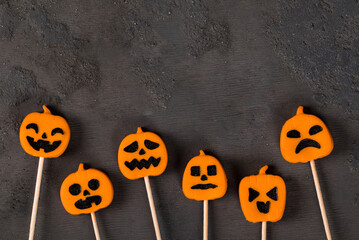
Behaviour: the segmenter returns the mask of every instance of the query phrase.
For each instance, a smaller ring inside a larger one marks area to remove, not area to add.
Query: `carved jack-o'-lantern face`
[[[300,162],[304,163],[313,160],[324,157],[330,154],[334,145],[332,137],[327,127],[322,120],[315,116],[303,113],[303,108],[301,105],[297,110],[297,114],[286,122],[282,128],[280,140],[280,147],[283,158],[289,162],[295,163]]]
[[[227,187],[227,178],[223,168],[219,161],[215,158],[213,156],[207,155],[201,150],[200,155],[193,158],[189,161],[184,172],[182,186],[184,194],[187,198],[196,200],[200,201],[205,200],[211,200],[215,199],[220,198],[226,193]]]
[[[20,133],[19,133],[21,145],[25,151],[32,156],[48,158],[55,158],[61,155],[66,149],[68,145],[70,138],[70,130],[69,126],[67,122],[64,118],[60,116],[52,115],[45,105],[44,107],[43,105],[44,113],[40,113],[36,112],[28,114],[23,121],[20,128]]]
[[[124,176],[129,179],[135,179],[142,178],[146,176],[157,176],[163,173],[167,165],[168,156],[166,147],[163,141],[157,134],[150,132],[143,132],[139,126],[137,133],[126,136],[121,143],[119,147],[118,156],[118,161],[119,167]]]
[[[265,173],[269,166],[265,166],[260,169],[259,175],[254,175],[243,178],[240,183],[239,188],[239,195],[241,207],[245,217],[247,220],[254,223],[259,222],[265,222],[269,221],[274,222],[279,221],[282,217],[284,212],[286,200],[286,188],[284,180],[280,176],[270,175]]]
[[[113,186],[109,178],[102,172],[96,169],[84,169],[83,164],[81,163],[77,172],[70,174],[64,181],[61,186],[60,195],[62,203],[66,211],[74,215],[82,214],[86,214],[98,211],[98,210],[106,207],[112,202],[114,193]]]

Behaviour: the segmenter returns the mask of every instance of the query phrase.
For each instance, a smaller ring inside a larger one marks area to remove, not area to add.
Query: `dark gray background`
[[[60,201],[59,192],[62,181],[83,162],[108,174],[115,187],[114,201],[109,207],[96,213],[102,239],[155,239],[153,227],[143,180],[130,181],[124,178],[117,166],[117,148],[125,136],[136,131],[137,126],[156,132],[165,140],[169,153],[168,169],[160,177],[150,178],[163,239],[202,239],[202,203],[184,198],[181,187],[182,176],[186,163],[203,149],[220,159],[228,176],[228,191],[224,198],[209,202],[209,239],[260,239],[260,225],[247,222],[242,213],[238,198],[238,183],[245,176],[258,173],[261,166],[270,164],[269,173],[281,175],[286,181],[288,193],[285,214],[281,221],[268,224],[268,239],[326,239],[309,164],[290,164],[282,159],[279,148],[279,134],[284,121],[293,116],[298,105],[304,105],[306,112],[317,114],[326,122],[334,138],[335,146],[331,155],[316,162],[332,233],[334,239],[359,239],[359,132],[358,128],[359,112],[359,0],[316,0],[310,1],[276,0],[162,0],[82,1],[66,0],[30,1],[0,0],[0,224],[1,239],[27,239],[38,160],[24,153],[19,143],[18,132],[21,121],[29,112],[42,111],[41,104],[47,104],[52,111],[65,117],[70,124],[72,135],[68,150],[59,158],[45,161],[36,229],[36,239],[94,239],[90,215],[72,216],[65,211]]]

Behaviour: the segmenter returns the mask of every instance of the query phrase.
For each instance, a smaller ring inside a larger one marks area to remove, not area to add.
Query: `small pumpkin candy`
[[[242,179],[239,186],[239,197],[242,210],[246,219],[251,222],[255,223],[260,222],[268,222],[266,221],[274,222],[278,221],[283,217],[286,201],[286,188],[284,180],[279,176],[266,174],[266,170],[268,169],[268,166],[263,166],[260,170],[258,175],[254,175],[248,176]]]
[[[127,178],[132,180],[146,177],[147,176],[157,176],[162,174],[166,168],[168,159],[167,150],[165,145],[162,139],[156,134],[152,132],[143,132],[141,127],[138,126],[137,133],[131,134],[125,137],[122,141],[119,147],[118,154],[118,161],[119,167],[123,175]]]
[[[70,128],[67,122],[63,117],[51,114],[50,110],[44,105],[43,108],[44,112],[40,113],[36,112],[28,114],[23,121],[21,125],[19,134],[21,146],[22,146],[26,153],[36,157],[53,158],[60,157],[66,149],[69,143],[71,133],[70,132]]]
[[[280,139],[280,145],[281,153],[284,159],[289,162],[294,163],[302,162],[303,163],[322,158],[328,155],[332,152],[334,145],[332,137],[327,127],[322,120],[317,117],[318,116],[303,113],[303,107],[299,106],[297,110],[297,114],[293,117],[286,121],[282,128]]]
[[[112,202],[114,194],[113,186],[110,180],[107,175],[100,171],[92,168],[88,169],[84,169],[83,162],[79,166],[78,171],[70,174],[63,182],[61,187],[60,192],[61,201],[66,211],[72,215],[87,214],[95,212],[102,208],[106,208]]]
[[[184,194],[187,198],[192,199],[199,201],[208,200],[212,200],[220,198],[224,196],[227,190],[227,178],[223,168],[219,161],[214,157],[206,154],[200,149],[200,155],[193,158],[189,161],[185,169],[183,176],[182,186]]]

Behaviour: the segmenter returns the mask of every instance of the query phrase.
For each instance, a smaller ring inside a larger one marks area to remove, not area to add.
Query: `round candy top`
[[[227,188],[227,178],[223,168],[219,161],[214,157],[206,154],[200,149],[200,155],[193,158],[189,161],[184,172],[183,177],[182,187],[184,193],[187,198],[196,200],[200,201],[205,200],[211,200],[223,197],[226,192]]]
[[[142,127],[138,127],[137,133],[131,134],[125,137],[122,141],[119,147],[118,154],[118,161],[119,167],[123,175],[127,178],[132,180],[145,177],[146,176],[157,176],[163,173],[166,168],[168,159],[167,150],[165,145],[162,139],[156,134],[152,132],[143,132],[141,128]]]
[[[257,175],[248,176],[242,179],[239,186],[239,197],[242,210],[246,219],[252,223],[267,221],[274,222],[279,221],[282,217],[284,212],[286,201],[286,188],[284,180],[279,176],[265,174],[269,166],[263,166],[260,170],[259,174]]]
[[[110,180],[107,175],[100,171],[96,169],[91,168],[85,170],[82,163],[79,166],[79,167],[77,172],[72,173],[63,181],[60,192],[61,201],[66,211],[71,214],[76,215],[83,214],[87,214],[98,211],[100,209],[105,208],[112,202],[114,193],[113,186]]]
[[[63,154],[67,147],[69,143],[71,133],[70,132],[70,128],[67,122],[64,118],[60,116],[52,115],[48,108],[44,105],[43,107],[44,111],[43,113],[34,112],[27,115],[21,124],[19,136],[21,145],[25,152],[33,156],[39,157],[50,158],[54,158],[58,157]]]
[[[282,128],[280,139],[280,147],[283,158],[289,162],[295,163],[300,162],[304,163],[313,160],[324,157],[330,154],[334,145],[332,137],[327,127],[322,120],[315,116],[303,113],[303,108],[301,105],[297,110],[297,114],[288,120],[286,122]]]

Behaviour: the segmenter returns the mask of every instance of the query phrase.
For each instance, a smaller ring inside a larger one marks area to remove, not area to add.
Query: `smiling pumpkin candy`
[[[53,158],[60,157],[66,149],[69,143],[70,137],[70,128],[67,122],[63,117],[51,114],[50,110],[44,105],[43,108],[44,112],[42,113],[34,112],[27,115],[21,124],[19,136],[21,145],[26,153],[36,157]]]

